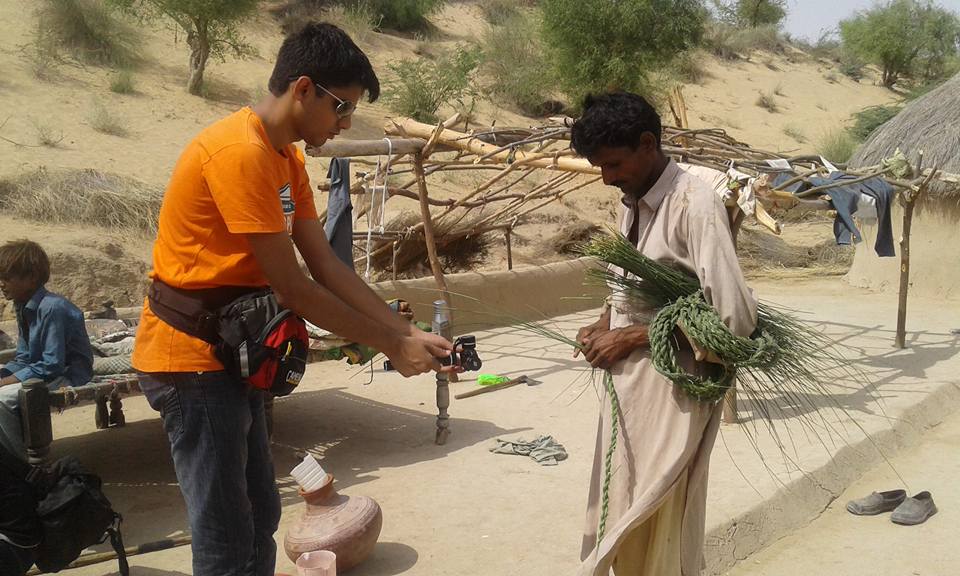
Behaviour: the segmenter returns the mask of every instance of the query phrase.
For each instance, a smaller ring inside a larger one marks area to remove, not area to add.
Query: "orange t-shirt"
[[[317,215],[302,153],[297,147],[289,144],[282,154],[271,146],[260,118],[249,108],[245,108],[204,129],[187,147],[177,162],[166,191],[160,213],[157,239],[153,251],[153,269],[150,275],[172,286],[185,289],[198,289],[222,286],[262,286],[268,283],[249,246],[244,234],[291,232],[294,219],[317,219]],[[138,330],[132,361],[137,370],[145,372],[185,372],[222,370],[222,364],[213,356],[212,345],[174,329],[154,315],[145,300]]]

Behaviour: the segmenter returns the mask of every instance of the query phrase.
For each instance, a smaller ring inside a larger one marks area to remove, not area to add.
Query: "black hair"
[[[589,95],[585,98],[581,117],[573,124],[571,132],[571,146],[581,157],[590,157],[603,147],[628,147],[635,150],[639,145],[641,136],[645,131],[654,135],[659,148],[662,129],[661,120],[655,108],[642,96],[626,92],[618,91],[596,95]]]
[[[272,95],[279,96],[286,92],[290,82],[304,75],[327,88],[359,85],[364,89],[370,102],[376,101],[380,93],[379,81],[366,55],[343,30],[330,23],[310,22],[286,37],[280,49],[268,86]]]

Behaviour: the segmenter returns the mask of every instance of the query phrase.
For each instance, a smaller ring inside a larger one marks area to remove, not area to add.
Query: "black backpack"
[[[44,572],[58,572],[77,559],[85,548],[102,543],[109,538],[118,558],[121,575],[128,576],[129,571],[120,531],[121,518],[101,491],[101,478],[86,471],[74,456],[66,456],[49,467],[31,466],[0,448],[0,464],[32,489],[34,504],[32,518],[28,509],[23,512],[25,517],[17,524],[26,528],[32,526],[39,536],[39,543],[35,546],[36,566]],[[18,537],[23,541],[24,535]]]
[[[36,551],[42,539],[42,529],[36,513],[36,504],[33,487],[0,462],[0,576],[22,576],[34,564]]]

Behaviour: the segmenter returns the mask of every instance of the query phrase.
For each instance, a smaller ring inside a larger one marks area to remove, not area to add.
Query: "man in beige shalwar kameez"
[[[720,422],[719,404],[696,401],[657,372],[650,362],[647,333],[651,311],[632,308],[624,298],[615,295],[599,320],[578,333],[585,357],[595,367],[610,369],[621,406],[619,441],[614,458],[605,534],[597,543],[605,453],[610,441],[611,417],[608,398],[603,399],[582,549],[581,576],[607,576],[612,568],[616,576],[697,576],[702,568],[708,464]],[[706,301],[714,307],[734,334],[748,337],[756,327],[756,302],[745,282],[736,255],[725,208],[713,187],[719,180],[707,183],[698,169],[677,164],[661,153],[661,122],[656,112],[640,95],[613,93],[587,98],[582,117],[572,128],[572,148],[602,170],[604,182],[624,191],[619,230],[645,255],[659,261],[672,263],[699,278]],[[681,350],[679,360],[690,373],[719,369],[719,365],[695,361],[693,352]]]

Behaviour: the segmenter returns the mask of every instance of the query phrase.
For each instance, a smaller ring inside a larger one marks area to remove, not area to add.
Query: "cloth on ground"
[[[568,457],[565,447],[548,435],[542,435],[531,441],[527,441],[522,439],[511,441],[496,439],[496,445],[490,448],[491,452],[499,454],[508,454],[528,456],[542,466],[554,466]]]
[[[878,221],[877,226],[877,236],[874,248],[879,257],[895,257],[891,216],[892,203],[895,192],[891,185],[878,176],[865,181],[835,187],[824,191],[837,213],[834,223],[834,232],[838,244],[845,245],[861,241],[862,236],[853,220],[853,215],[869,204],[863,197],[871,198],[875,207]],[[842,172],[835,172],[826,177],[810,177],[807,182],[796,182],[786,187],[785,191],[795,194],[816,187],[859,178],[853,175]],[[776,188],[786,181],[795,177],[796,173],[789,171],[783,171],[772,175],[770,187]],[[862,215],[870,217],[865,209]]]
[[[350,195],[350,183],[349,158],[332,158],[328,174],[330,185],[326,222],[324,228],[325,234],[336,256],[354,271],[355,269],[353,259],[353,208]]]

